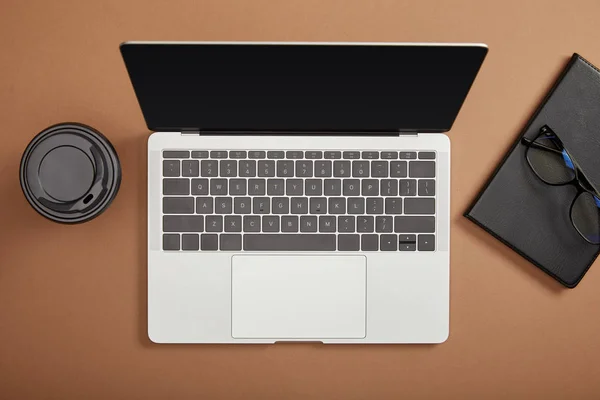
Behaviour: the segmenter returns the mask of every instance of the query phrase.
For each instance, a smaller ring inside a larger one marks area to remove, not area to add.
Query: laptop
[[[122,55],[148,128],[153,132],[148,139],[148,337],[155,343],[260,343],[299,342],[348,343],[442,343],[449,335],[450,141],[444,133],[450,129],[488,51],[483,44],[164,42],[129,42],[121,45]]]

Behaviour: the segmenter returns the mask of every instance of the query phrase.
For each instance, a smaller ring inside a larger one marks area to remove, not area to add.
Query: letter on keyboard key
[[[426,215],[431,214],[435,214],[435,198],[424,198],[417,197],[413,198],[406,198],[404,207],[405,214],[422,214]]]
[[[220,242],[220,250],[227,251],[236,251],[241,250],[241,246],[242,236],[238,234],[219,234]]]
[[[341,194],[341,180],[339,179],[326,179],[324,183],[324,195],[327,196],[340,196]]]
[[[284,216],[282,217],[281,218],[281,231],[284,232],[298,232],[298,217],[296,216]]]
[[[344,196],[359,196],[360,194],[360,180],[358,179],[344,179],[343,184],[343,192]]]
[[[311,198],[310,199],[310,214],[326,214],[327,212],[327,199],[324,197],[313,197]]]
[[[402,198],[401,198],[390,197],[385,199],[385,213],[388,214],[402,214]]]
[[[303,232],[317,232],[317,217],[315,216],[301,216],[300,219],[300,231]]]
[[[412,178],[435,178],[435,161],[411,161],[409,165],[409,176]]]
[[[395,232],[400,233],[435,233],[435,217],[431,216],[395,216]]]
[[[279,232],[280,224],[280,217],[278,216],[263,216],[262,218],[263,232]]]
[[[237,214],[247,214],[251,213],[251,198],[249,197],[238,197],[234,198],[234,213]]]
[[[305,194],[308,196],[321,196],[322,194],[322,187],[323,183],[321,179],[306,179],[305,182]]]
[[[229,194],[232,195],[246,195],[246,180],[244,179],[230,179],[229,182]]]
[[[243,222],[243,226],[244,232],[260,232],[261,223],[260,222],[260,216],[244,216]]]
[[[210,182],[210,194],[213,195],[227,195],[227,180],[225,179],[212,179]]]
[[[299,234],[245,234],[243,238],[244,244],[243,249],[246,251],[336,251],[336,234],[315,234],[301,233]]]
[[[194,214],[194,197],[163,197],[163,214]]]
[[[351,197],[353,198],[348,198],[347,202],[347,206],[348,214],[364,214],[365,210],[365,202],[364,198],[360,197]]]
[[[295,196],[302,195],[303,193],[303,180],[301,179],[287,179],[286,182],[286,195],[291,196],[289,195]]]
[[[304,197],[293,197],[291,200],[291,213],[294,214],[308,214],[308,198]]]
[[[204,228],[204,217],[200,215],[163,215],[163,232],[202,232]]]
[[[163,250],[180,250],[180,239],[179,234],[163,234]]]
[[[212,214],[213,212],[213,198],[211,197],[197,197],[196,200],[196,213],[201,214]]]
[[[190,184],[189,179],[179,178],[180,179],[174,178],[164,178],[163,181],[163,195],[189,195],[190,191],[189,184]]]
[[[182,250],[192,251],[196,251],[199,250],[199,236],[196,234],[183,234],[181,239],[182,241]]]
[[[346,212],[346,199],[341,197],[330,197],[329,200],[329,213],[332,214],[345,214]]]
[[[224,222],[225,226],[225,232],[241,232],[242,228],[241,223],[241,216],[233,215],[227,215],[229,216],[225,216]]]
[[[334,216],[320,216],[319,219],[319,231],[322,232],[336,232],[336,217]]]
[[[208,195],[209,191],[209,186],[208,179],[202,179],[192,179],[191,182],[191,194],[194,195]]]
[[[218,214],[231,214],[232,212],[232,198],[230,197],[219,197],[215,198],[215,213]]]
[[[358,251],[360,246],[359,247],[360,239],[360,235],[356,234],[339,234],[338,237],[338,251]]]
[[[267,195],[271,196],[280,195],[278,196],[284,195],[284,180],[282,179],[268,179],[267,182]]]
[[[223,230],[223,217],[219,215],[212,215],[210,216],[206,216],[206,224],[205,228],[206,232],[222,232]]]
[[[265,179],[250,179],[248,182],[248,194],[254,196],[264,196],[266,193],[266,188]]]
[[[214,234],[202,234],[201,237],[201,250],[218,250],[218,235]]]
[[[289,198],[285,197],[273,197],[272,200],[272,210],[273,214],[288,214],[289,212]]]
[[[255,197],[253,200],[253,213],[256,214],[269,214],[270,212],[270,199],[267,197]]]

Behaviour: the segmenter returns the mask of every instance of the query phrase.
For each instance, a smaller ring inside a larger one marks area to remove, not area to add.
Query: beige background
[[[591,399],[600,398],[600,289],[600,268],[596,262],[578,288],[568,291],[462,217],[463,211],[501,158],[572,53],[576,51],[598,65],[600,61],[600,1],[377,1],[310,0],[294,1],[48,1],[0,0],[0,399],[210,399],[214,398],[275,399],[289,398],[402,399]],[[152,345],[146,337],[145,180],[146,128],[118,51],[119,42],[127,40],[376,41],[486,42],[491,50],[451,133],[453,155],[452,186],[451,329],[449,342],[438,346],[330,346],[306,345],[246,346]],[[30,139],[47,125],[64,121],[80,121],[98,128],[113,142],[122,160],[123,180],[119,195],[104,216],[83,225],[65,226],[47,221],[29,207],[18,185],[18,167],[21,154]]]

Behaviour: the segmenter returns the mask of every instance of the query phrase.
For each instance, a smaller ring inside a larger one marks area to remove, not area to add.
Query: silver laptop
[[[120,48],[148,128],[153,132],[148,141],[148,336],[155,343],[271,343],[292,341],[334,343],[441,343],[449,336],[450,141],[444,133],[450,129],[488,51],[485,44],[330,43],[175,43],[129,42]]]

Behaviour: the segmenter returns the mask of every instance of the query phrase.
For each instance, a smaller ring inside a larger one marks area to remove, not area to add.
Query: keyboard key
[[[291,213],[294,214],[308,214],[308,198],[304,197],[294,197],[292,198],[291,199]]]
[[[435,236],[433,235],[419,235],[418,238],[418,250],[421,251],[434,251],[435,249]]]
[[[182,241],[182,245],[181,243],[182,250],[187,251],[198,251],[199,249],[199,235],[197,234],[183,234],[181,239]]]
[[[352,176],[356,178],[364,178],[369,177],[369,161],[353,161],[352,164]]]
[[[376,219],[376,232],[381,233],[389,233],[393,232],[393,217],[389,216],[377,216]]]
[[[374,217],[370,216],[361,216],[357,217],[357,232],[364,233],[370,233],[374,232]]]
[[[165,178],[163,181],[163,195],[190,195],[190,183],[189,179]]]
[[[395,232],[400,233],[435,233],[435,217],[431,216],[395,216]]]
[[[288,214],[289,212],[289,198],[285,197],[273,197],[272,200],[272,213],[275,214]]]
[[[369,214],[383,214],[383,199],[381,198],[367,198],[366,201],[366,213]]]
[[[232,198],[230,197],[216,197],[215,200],[215,213],[218,214],[231,214],[232,212]]]
[[[254,160],[242,160],[240,161],[239,162],[239,176],[242,177],[256,177],[256,161]]]
[[[363,151],[362,154],[362,158],[365,159],[378,159],[379,157],[379,152],[377,151]]]
[[[402,179],[400,180],[399,181],[399,192],[400,196],[416,196],[417,192],[417,187],[416,180],[414,179]]]
[[[329,196],[340,196],[341,194],[341,180],[339,179],[326,179],[324,182],[324,195]]]
[[[213,195],[227,195],[227,180],[225,179],[213,179],[211,180],[210,181],[210,194]]]
[[[356,196],[360,195],[360,181],[357,179],[344,179],[343,184],[343,192],[344,196]]]
[[[286,182],[286,195],[291,196],[289,195],[295,196],[299,195],[303,195],[303,180],[301,179],[287,179]]]
[[[243,240],[244,244],[243,249],[246,251],[336,251],[336,234],[306,234],[248,234],[244,235]]]
[[[339,216],[338,219],[338,232],[343,233],[351,233],[355,232],[355,228],[356,226],[355,221],[355,217],[353,216]]]
[[[356,234],[339,234],[338,237],[338,251],[359,251],[360,235]]]
[[[313,214],[326,214],[327,212],[327,199],[324,197],[314,197],[310,198],[310,213]]]
[[[308,159],[319,159],[323,157],[323,155],[322,151],[306,151],[305,154],[305,158]]]
[[[219,236],[220,242],[220,250],[227,251],[237,251],[241,250],[242,246],[242,235],[238,234],[222,234]]]
[[[229,216],[225,216],[224,223],[225,232],[241,232],[242,228],[241,224],[242,224],[241,216],[233,215],[227,215]]]
[[[362,182],[362,196],[378,196],[379,194],[379,181],[375,179],[363,179]]]
[[[319,219],[319,232],[336,232],[336,217],[334,216],[320,216]]]
[[[328,206],[330,215],[331,214],[345,214],[346,212],[346,202],[345,198],[339,197],[330,197],[329,200],[329,204]]]
[[[277,176],[280,177],[293,177],[294,175],[294,162],[290,160],[281,160],[277,161]]]
[[[229,194],[232,195],[246,195],[246,179],[230,179],[229,182]]]
[[[265,179],[250,179],[248,182],[248,194],[252,196],[264,196],[266,193],[266,184]]]
[[[416,251],[416,243],[407,243],[399,242],[399,250],[402,251]]]
[[[312,177],[313,175],[313,162],[311,161],[296,161],[296,177]]]
[[[208,195],[209,191],[209,186],[208,179],[192,179],[191,182],[191,194],[194,195]]]
[[[227,151],[211,151],[210,153],[210,157],[213,158],[227,158],[228,156],[228,155]]]
[[[205,223],[206,221],[205,228],[206,232],[222,232],[223,230],[223,217],[219,215],[213,215],[209,216],[206,216]]]
[[[341,157],[341,152],[339,151],[326,151],[324,154],[324,158],[327,159],[340,159]]]
[[[229,152],[229,157],[233,159],[242,159],[247,157],[247,152],[245,151],[235,151],[233,150]]]
[[[191,153],[191,157],[194,158],[198,159],[207,158],[209,157],[209,152],[207,151],[192,151]]]
[[[262,219],[262,228],[263,232],[279,232],[280,218],[279,216],[263,216]]]
[[[251,198],[249,197],[238,197],[234,198],[234,213],[237,214],[250,214],[251,212]]]
[[[397,239],[398,241],[397,235],[393,234],[383,234],[381,235],[380,236],[380,250],[383,251],[397,251],[397,245],[398,247]]]
[[[258,159],[265,158],[266,156],[266,152],[264,151],[249,151],[248,156],[249,158],[254,159]]]
[[[267,158],[272,159],[282,159],[286,156],[285,155],[283,151],[268,151],[267,154]]]
[[[298,232],[299,227],[298,226],[298,217],[296,216],[284,216],[282,217],[281,218],[281,231],[284,232]]]
[[[180,161],[178,160],[163,160],[163,177],[179,177],[180,175]]]
[[[421,196],[434,196],[435,194],[435,180],[431,179],[422,179],[418,181],[418,195]]]
[[[163,158],[189,158],[190,156],[190,152],[188,151],[163,151]]]
[[[401,178],[407,177],[407,162],[405,161],[393,161],[391,162],[390,163],[390,177]]]
[[[361,250],[364,251],[378,251],[379,239],[378,235],[374,234],[368,234],[364,235],[361,235]]]
[[[409,163],[409,176],[412,178],[435,178],[435,161],[413,161]]]
[[[420,159],[435,159],[436,157],[436,153],[434,152],[419,152],[418,157]]]
[[[343,158],[346,159],[360,159],[360,152],[356,151],[344,151],[343,154]]]
[[[163,215],[163,232],[203,232],[204,228],[204,217],[200,215]]]
[[[385,199],[385,213],[388,214],[402,214],[402,198],[389,197]],[[407,201],[409,200],[408,198]]]
[[[435,214],[435,198],[405,198],[404,213],[407,214]]]
[[[416,159],[417,157],[417,153],[415,152],[402,151],[398,154],[400,155],[400,159]]]
[[[398,157],[398,152],[391,152],[387,151],[389,152],[381,152],[381,158],[384,159],[397,159]]]
[[[284,195],[284,180],[282,179],[268,179],[267,182],[267,195],[272,196],[273,196],[280,195],[278,196]]]
[[[194,214],[194,197],[163,197],[163,214]]]
[[[237,161],[233,160],[221,160],[220,163],[220,176],[223,177],[236,177],[237,175]]]
[[[399,242],[402,243],[416,243],[416,235],[412,234],[402,234],[400,235],[399,236]]]
[[[315,164],[314,169],[314,173],[315,177],[331,177],[332,175],[332,162],[330,161],[316,161]]]
[[[252,215],[254,216],[244,216],[243,219],[243,228],[244,232],[260,232],[261,225],[260,220],[261,222],[260,216],[256,216]]]
[[[320,196],[322,195],[322,191],[323,181],[320,179],[306,179],[305,182],[305,195],[308,196]]]
[[[371,176],[374,177],[388,177],[388,172],[389,162],[387,161],[373,161],[371,165]]]
[[[183,160],[182,163],[182,176],[187,177],[198,177],[199,175],[199,161],[197,160]]]
[[[274,177],[275,175],[275,162],[271,160],[262,160],[258,162],[258,176],[261,177]]]
[[[163,234],[163,250],[180,250],[180,235],[178,234]]]
[[[201,250],[218,250],[218,235],[214,234],[202,234],[200,238],[201,246]]]
[[[382,179],[381,182],[381,195],[384,196],[397,196],[398,194],[398,180],[394,179]]]
[[[287,151],[286,154],[286,158],[289,159],[302,159],[303,157],[303,151]]]
[[[270,199],[267,197],[255,197],[253,200],[253,213],[256,214],[270,214]]]
[[[217,177],[218,175],[218,164],[216,160],[202,160],[201,163],[201,176],[204,177]]]
[[[317,232],[317,217],[315,216],[301,216],[300,219],[300,231],[303,232]]]
[[[361,197],[353,197],[347,199],[347,206],[348,214],[364,214],[365,210],[365,199]]]
[[[213,198],[211,197],[197,197],[196,200],[196,213],[199,214],[212,214],[213,212]]]
[[[350,177],[351,171],[351,166],[350,161],[334,161],[334,177]]]

